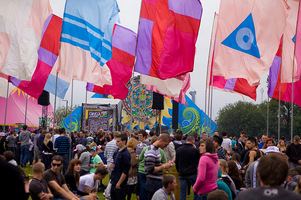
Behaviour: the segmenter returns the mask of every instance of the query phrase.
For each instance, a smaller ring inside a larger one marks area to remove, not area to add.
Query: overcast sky
[[[195,63],[194,70],[191,74],[191,87],[188,92],[193,90],[196,91],[196,103],[200,109],[205,110],[205,88],[207,68],[209,48],[210,42],[213,18],[215,12],[218,13],[220,0],[202,0],[203,12],[198,38],[196,46],[197,50],[195,58]],[[257,100],[256,102],[248,97],[236,94],[215,90],[213,92],[213,120],[217,115],[219,110],[229,103],[234,103],[240,100],[256,103],[260,103],[265,100],[267,100],[267,92],[266,75],[261,78],[261,84],[257,90]],[[131,29],[137,33],[139,16],[140,10],[141,0],[117,0],[120,10],[120,17],[121,25]],[[85,83],[78,81],[74,81],[74,94],[73,105],[80,105],[85,102]],[[62,17],[63,15],[65,0],[50,0],[50,1],[54,14]],[[71,86],[66,95],[65,99],[69,101],[69,105],[70,107],[71,91]],[[57,97],[57,106],[62,106],[66,103]],[[51,102],[53,106],[54,99],[53,95],[51,95]],[[88,98],[94,94],[88,91]],[[188,94],[189,97],[192,97]]]

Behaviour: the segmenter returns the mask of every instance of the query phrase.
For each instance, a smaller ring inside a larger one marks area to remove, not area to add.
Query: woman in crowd
[[[285,153],[286,151],[286,146],[284,140],[280,139],[277,146],[279,148],[280,152]]]
[[[198,200],[206,200],[207,198],[208,193],[209,193],[217,188],[217,179],[219,167],[218,158],[213,142],[211,140],[207,139],[208,140],[200,140],[199,144],[199,148],[200,152],[202,155],[199,161],[197,178],[195,183],[193,187],[193,189],[199,196]]]
[[[52,139],[51,141],[52,135],[49,133],[48,132],[45,136],[43,143],[42,155],[44,166],[45,164],[45,170],[49,169],[51,166],[51,162],[53,154],[53,144]]]
[[[240,190],[243,186],[242,177],[241,178],[240,173],[235,162],[236,161],[230,160],[228,163],[228,175],[230,176],[234,183],[236,188],[236,190]]]
[[[137,184],[138,182],[138,161],[136,157],[136,153],[134,149],[136,146],[138,142],[135,138],[132,137],[127,143],[127,148],[131,156],[131,165],[128,176],[127,189],[127,200],[130,200],[131,198],[132,193],[135,193]]]
[[[101,166],[105,165],[104,164],[99,155],[98,154],[98,149],[95,143],[91,143],[91,147],[92,145],[90,152],[92,156],[91,161],[89,165],[90,169],[90,173],[95,173],[95,172],[97,168],[97,167]]]
[[[73,151],[77,152],[75,154],[75,158],[78,158],[81,162],[81,169],[79,173],[80,175],[81,176],[86,174],[89,173],[90,168],[89,164],[90,164],[91,157],[91,153],[88,151],[86,147],[81,144],[79,144],[75,147],[77,148]]]

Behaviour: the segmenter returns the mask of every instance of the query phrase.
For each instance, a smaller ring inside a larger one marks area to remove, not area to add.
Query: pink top
[[[202,155],[199,161],[197,178],[195,183],[193,187],[193,189],[197,194],[201,194],[206,193],[212,191],[217,188],[217,181],[219,166],[218,161],[218,157],[216,153],[212,154],[207,153]]]

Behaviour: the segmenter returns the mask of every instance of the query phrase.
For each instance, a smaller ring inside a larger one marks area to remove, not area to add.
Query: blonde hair
[[[49,133],[48,132],[45,136],[43,143],[46,145],[44,146],[47,146],[49,142],[50,140],[51,142],[51,137],[53,136]]]
[[[298,183],[295,189],[295,193],[296,193],[300,195],[301,193],[300,189],[301,191],[301,175],[298,180]]]
[[[92,142],[89,146],[90,150],[93,146],[97,146],[98,145],[94,142]]]
[[[138,142],[135,138],[131,137],[127,143],[127,147],[133,149],[135,148]]]

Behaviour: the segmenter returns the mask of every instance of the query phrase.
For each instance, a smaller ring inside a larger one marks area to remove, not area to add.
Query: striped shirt
[[[55,141],[54,147],[58,149],[57,152],[58,155],[67,154],[69,153],[70,143],[69,138],[66,136],[59,136]]]
[[[145,165],[146,177],[151,178],[158,179],[162,179],[163,177],[163,171],[161,170],[156,173],[153,173],[155,167],[161,166],[161,156],[159,148],[153,145],[150,145],[147,149],[144,154]]]
[[[107,163],[114,163],[113,156],[115,152],[118,148],[116,144],[116,140],[114,138],[113,140],[108,143],[107,143],[104,153],[104,157],[107,159]]]

